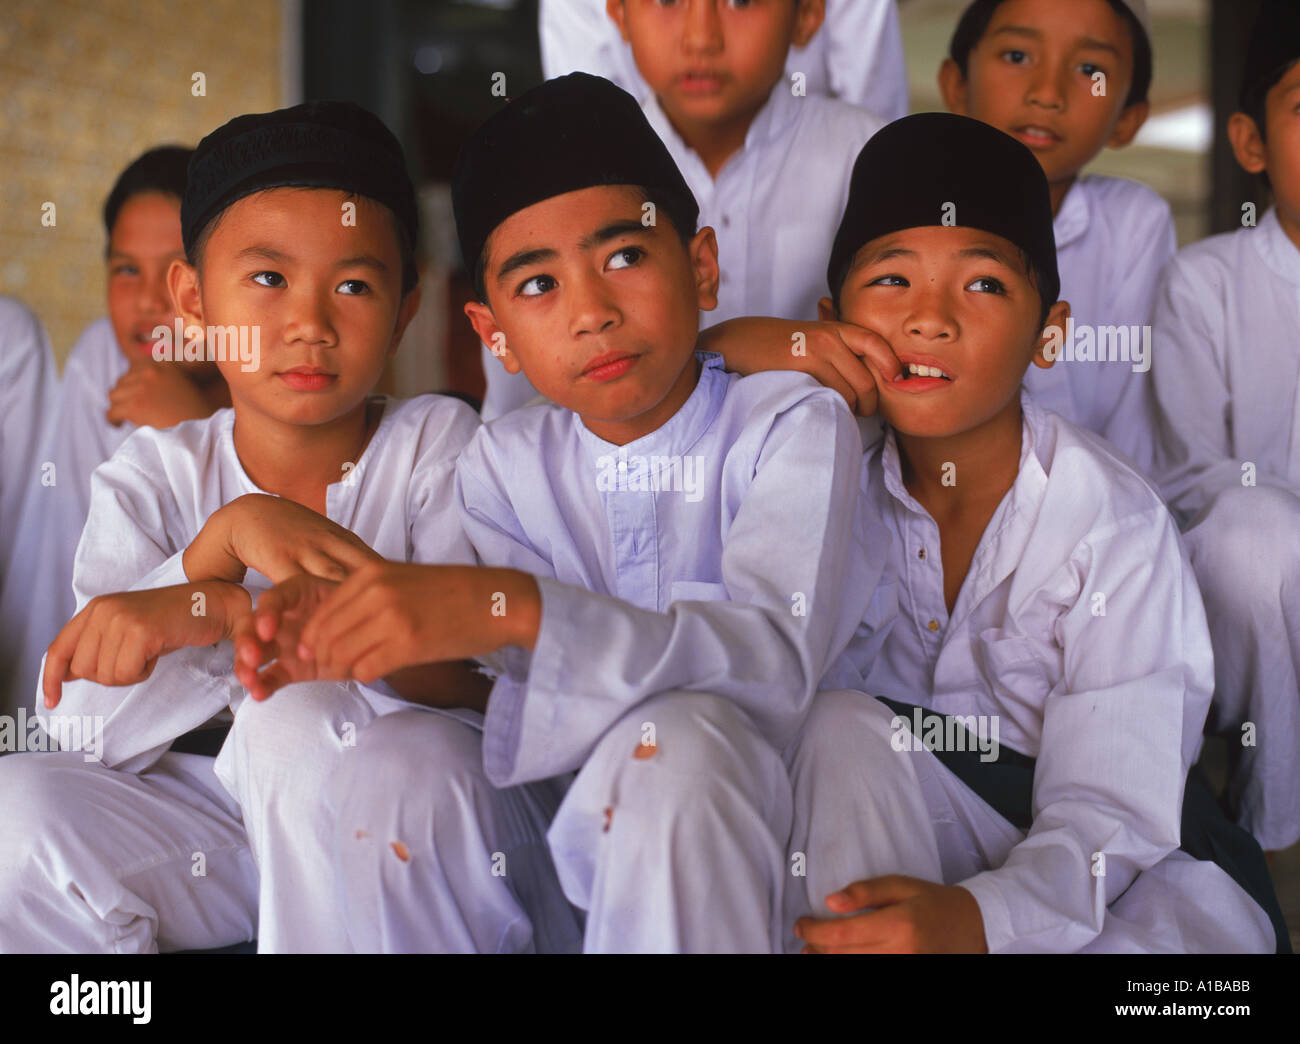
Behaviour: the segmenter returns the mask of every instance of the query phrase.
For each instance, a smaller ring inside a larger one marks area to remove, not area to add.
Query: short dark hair
[[[959,68],[964,79],[968,75],[969,55],[985,34],[993,15],[1004,0],[973,0],[961,16],[949,45],[949,56]],[[1153,58],[1151,44],[1143,27],[1126,3],[1121,0],[1107,0],[1112,9],[1119,14],[1129,29],[1134,48],[1133,76],[1128,96],[1125,101],[1125,108],[1147,100],[1153,75]]]
[[[1044,327],[1046,320],[1055,301],[1048,301],[1043,298],[1041,288],[1050,282],[1050,276],[1033,262],[1027,251],[1016,245],[1016,251],[1023,269],[1033,288],[1040,298],[1040,317],[1038,323],[1040,330]],[[835,316],[838,320],[841,315],[840,296],[844,282],[852,268],[852,260],[832,290],[831,296]]]
[[[415,257],[414,243],[406,226],[394,214],[393,226],[397,236],[401,261],[401,294],[404,299],[417,286],[419,278]],[[201,270],[203,254],[208,240],[224,214],[227,207],[214,215],[200,230],[194,240],[187,259],[195,268]],[[298,188],[311,191],[312,186],[267,186]],[[348,193],[354,200],[362,197],[355,193]],[[379,206],[389,209],[384,204],[374,201]]]
[[[688,219],[674,207],[659,205],[656,210],[667,215],[684,247],[689,245],[697,231],[692,221]],[[474,264],[471,275],[474,292],[479,303],[487,304],[486,275],[487,252],[491,239],[490,234]],[[650,202],[649,190],[642,186],[634,186],[641,195],[643,202]]]
[[[158,193],[181,200],[185,192],[188,164],[193,152],[191,148],[175,145],[154,147],[136,158],[119,174],[103,206],[103,219],[107,238],[111,238],[116,221],[123,206],[134,196],[147,193]]]
[[[1253,119],[1257,127],[1261,140],[1266,142],[1267,97],[1272,88],[1281,80],[1300,59],[1292,59],[1261,75],[1256,77],[1245,85],[1241,91],[1238,109]]]

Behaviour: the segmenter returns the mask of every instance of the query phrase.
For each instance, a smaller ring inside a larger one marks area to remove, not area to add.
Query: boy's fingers
[[[851,945],[867,945],[881,940],[878,926],[869,920],[878,914],[872,913],[847,918],[822,920],[808,917],[801,918],[797,923],[797,937],[823,951]]]
[[[849,324],[841,324],[838,328],[841,338],[853,353],[869,361],[875,371],[883,380],[888,381],[895,379],[902,373],[902,366],[889,343],[875,332]]]
[[[851,411],[856,411],[858,398],[856,392],[834,364],[826,363],[812,369],[811,374],[824,386],[840,394],[846,401]]]
[[[84,613],[79,613],[63,627],[47,649],[45,665],[42,677],[42,687],[47,708],[52,709],[61,701],[61,683],[67,678],[71,660],[79,643],[79,638],[85,626],[86,619]]]
[[[902,875],[888,875],[854,882],[845,888],[828,896],[826,902],[828,908],[841,913],[873,907],[881,907],[900,902],[913,897],[920,891],[918,880]]]

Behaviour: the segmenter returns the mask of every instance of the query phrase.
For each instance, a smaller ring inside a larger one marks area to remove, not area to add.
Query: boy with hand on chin
[[[416,204],[399,143],[374,115],[348,103],[320,102],[237,118],[202,140],[195,155],[180,215],[186,256],[169,270],[170,293],[187,325],[260,326],[261,366],[250,371],[236,358],[221,363],[234,408],[166,430],[141,428],[97,471],[74,578],[80,610],[48,649],[43,680],[44,718],[72,714],[97,724],[82,748],[98,750],[101,764],[72,751],[2,759],[0,793],[11,812],[0,831],[0,949],[85,951],[211,948],[257,937],[261,950],[347,950],[351,942],[334,891],[330,808],[320,799],[324,781],[369,718],[412,706],[393,691],[430,703],[472,703],[475,677],[453,665],[393,679],[393,688],[330,684],[297,687],[268,705],[248,701],[232,677],[231,637],[256,591],[301,572],[338,579],[371,560],[472,561],[456,515],[452,468],[478,421],[463,403],[432,395],[398,402],[371,394],[416,308]],[[527,871],[519,859],[509,880],[489,875],[490,854],[542,836],[528,808],[482,784],[476,795],[488,833],[500,822],[507,836],[466,837],[455,854],[484,873],[458,942],[466,948],[530,942],[529,922],[510,889]],[[470,791],[483,773],[473,727],[453,716],[438,717],[448,742],[437,769],[453,793]],[[217,759],[172,748],[179,736],[233,710],[234,722]]]
[[[601,78],[572,73],[524,94],[484,124],[462,151],[452,189],[464,256],[478,259],[479,299],[465,308],[480,337],[551,399],[485,425],[456,469],[463,523],[485,568],[365,566],[336,588],[304,577],[267,596],[309,610],[255,618],[259,638],[291,624],[280,647],[313,656],[318,677],[366,679],[410,664],[468,656],[487,657],[497,675],[486,708],[483,756],[489,778],[500,786],[557,778],[563,798],[547,839],[569,901],[587,911],[584,945],[588,951],[766,951],[780,948],[791,796],[782,753],[794,742],[809,702],[872,604],[882,551],[857,510],[861,437],[841,398],[800,374],[727,375],[717,356],[695,352],[699,311],[715,304],[718,268],[712,229],[696,229],[697,208],[687,185],[631,96]],[[418,841],[428,872],[375,877],[366,895],[349,894],[385,922],[437,929],[422,899],[423,883],[448,856],[423,789],[408,782],[429,770],[430,755],[414,742],[397,761],[348,757],[330,790],[344,807],[383,807],[382,830],[426,822]],[[356,843],[339,834],[341,881],[360,881],[348,865]],[[249,663],[266,664],[272,651],[251,640]]]
[[[867,504],[894,536],[885,581],[898,600],[883,629],[866,624],[847,654],[860,669],[859,692],[818,695],[791,767],[796,807],[791,849],[807,853],[807,888],[791,887],[789,917],[807,952],[1261,951],[1286,938],[1265,912],[1278,913],[1257,845],[1224,819],[1190,770],[1199,749],[1213,677],[1204,610],[1174,522],[1149,484],[1096,436],[1043,409],[1021,387],[1027,365],[1045,367],[1043,329],[1070,314],[1059,292],[1047,181],[1028,149],[983,123],[951,115],[925,114],[892,124],[863,149],[830,262],[822,316],[866,326],[887,341],[906,373],[875,382],[886,436],[868,450],[862,475]],[[905,730],[918,717],[944,726],[936,749]],[[995,758],[976,753],[975,733],[995,737]],[[1224,861],[1224,867],[1179,850],[1180,842]],[[953,155],[980,155],[979,167],[952,165]]]

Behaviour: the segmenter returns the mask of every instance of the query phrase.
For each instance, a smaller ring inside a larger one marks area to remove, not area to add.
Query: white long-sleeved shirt
[[[1215,236],[1180,251],[1168,268],[1155,306],[1155,347],[1151,386],[1157,433],[1154,474],[1173,509],[1186,522],[1225,488],[1243,483],[1243,464],[1254,464],[1256,481],[1300,490],[1300,248],[1288,238],[1272,208],[1255,227]]]
[[[815,321],[819,299],[828,295],[826,268],[847,197],[852,168],[863,145],[883,125],[877,117],[859,108],[818,95],[797,97],[779,83],[750,125],[743,147],[712,177],[699,155],[684,142],[652,96],[642,106],[652,127],[660,135],[700,206],[698,227],[712,226],[718,241],[720,272],[717,309],[699,313],[702,329],[738,316],[761,315]],[[523,374],[509,375],[484,347],[481,351],[488,385],[483,414],[487,421],[535,399],[537,393]]]
[[[659,429],[620,448],[590,433],[577,415],[552,404],[530,405],[484,426],[460,459],[456,476],[464,527],[484,564],[522,569],[538,577],[543,612],[534,650],[510,648],[490,662],[499,673],[487,709],[484,743],[485,770],[497,786],[545,778],[577,769],[607,728],[650,695],[673,690],[707,691],[733,699],[778,750],[790,741],[822,679],[865,616],[883,566],[884,544],[861,514],[858,493],[862,439],[843,400],[805,375],[783,372],[741,378],[724,370],[719,355],[698,352],[702,367],[698,385],[682,408]]]
[[[1091,327],[1094,347],[1104,341],[1118,357],[1127,345],[1128,360],[1100,361],[1077,358],[1075,350],[1048,369],[1031,367],[1024,383],[1039,404],[1104,437],[1146,471],[1149,467],[1153,425],[1144,389],[1152,352],[1147,351],[1145,363],[1136,355],[1135,332],[1147,344],[1142,328],[1149,326],[1158,280],[1177,247],[1171,211],[1166,201],[1148,186],[1124,178],[1090,175],[1078,179],[1067,194],[1054,221],[1062,299],[1070,302],[1078,354],[1089,354],[1080,328]],[[1124,333],[1103,331],[1101,327],[1125,327]]]
[[[91,475],[137,427],[129,421],[115,427],[107,421],[108,393],[129,367],[106,317],[87,325],[70,353],[47,426],[42,433],[39,456],[42,466],[48,462],[53,468],[32,488],[16,550],[27,577],[21,629],[15,636],[13,676],[17,697],[25,702],[38,678],[39,666],[47,646],[77,610],[72,584],[74,555],[89,511]]]
[[[181,556],[214,511],[242,495],[262,492],[247,475],[233,446],[234,410],[224,408],[209,418],[185,422],[169,429],[140,428],[93,474],[90,512],[76,555],[73,581],[78,611],[97,595],[189,583]],[[446,397],[426,395],[408,400],[387,399],[383,418],[358,462],[327,490],[326,517],[357,535],[383,557],[398,561],[472,563],[473,551],[460,527],[453,474],[457,457],[477,429],[477,417],[467,405]],[[209,647],[181,649],[160,658],[150,679],[133,686],[111,687],[85,680],[65,682],[57,713],[102,718],[102,762],[109,767],[139,772],[150,766],[175,739],[242,701],[244,691],[233,675],[233,645],[225,641]],[[265,577],[250,569],[243,585],[254,594],[271,586]],[[36,696],[38,714],[47,715],[39,687]]]
[[[41,598],[40,585],[45,582],[28,553],[32,541],[41,528],[34,509],[45,473],[39,451],[52,419],[58,379],[48,338],[38,318],[16,299],[0,297],[0,459],[4,462],[0,474],[0,714],[12,714],[28,692],[20,664],[27,637],[31,604]]]
[[[830,96],[867,109],[890,121],[906,115],[908,108],[908,81],[896,0],[827,0],[824,24],[805,48],[792,48],[787,61],[785,81],[789,84],[792,73],[803,72],[808,92]],[[604,0],[542,0],[539,13],[539,31],[544,76],[548,79],[579,70],[606,77],[643,102],[652,93],[638,71],[630,46],[623,41],[614,22],[608,17]]]
[[[1100,932],[1105,910],[1137,876],[1180,845],[1183,786],[1198,749],[1214,682],[1210,640],[1202,601],[1172,518],[1149,483],[1123,462],[1104,441],[1043,409],[1026,394],[1020,472],[984,531],[951,614],[946,610],[938,527],[904,486],[893,432],[866,456],[864,496],[894,537],[883,586],[894,585],[899,612],[882,644],[860,657],[856,641],[847,654],[862,669],[862,690],[955,715],[997,717],[999,743],[1037,759],[1032,798],[1033,824],[1002,865],[962,882],[980,904],[990,951],[1076,951]],[[1095,877],[1093,853],[1105,853],[1105,874]]]

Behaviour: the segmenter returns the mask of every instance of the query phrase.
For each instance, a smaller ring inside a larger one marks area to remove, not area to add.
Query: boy
[[[489,657],[498,675],[487,702],[483,754],[489,778],[500,786],[575,774],[547,837],[566,896],[587,911],[584,945],[588,951],[765,951],[779,947],[790,787],[780,753],[792,739],[819,682],[869,608],[881,557],[856,508],[861,440],[841,399],[800,374],[770,374],[743,380],[723,373],[718,356],[694,354],[699,311],[715,304],[717,265],[712,229],[697,229],[691,192],[631,95],[604,80],[579,73],[546,82],[490,118],[463,148],[452,185],[463,256],[478,259],[484,298],[465,307],[478,335],[552,401],[504,416],[481,430],[457,464],[463,522],[486,569],[391,566],[360,569],[319,605],[301,633],[323,676],[361,679],[411,663],[469,655]],[[347,758],[331,792],[375,804],[374,790],[388,794],[387,813],[394,821],[427,822],[422,788],[393,788],[429,763],[415,745],[396,763]],[[420,877],[387,875],[360,900],[391,922],[425,925]],[[421,839],[434,875],[445,850]],[[341,815],[340,850],[356,846]]]
[[[760,0],[741,7],[710,0],[669,6],[640,0],[615,0],[607,11],[630,46],[640,72],[654,94],[643,103],[648,120],[663,140],[700,207],[701,223],[715,229],[721,267],[718,306],[701,321],[712,325],[734,316],[761,314],[813,321],[821,290],[817,271],[827,254],[857,149],[882,125],[878,117],[853,105],[805,92],[802,84],[785,79],[785,63],[791,47],[802,47],[814,37],[824,17],[823,0]],[[484,347],[484,363],[489,383],[483,419],[490,419],[533,398],[536,393],[521,377],[508,378]]]
[[[791,915],[808,951],[1264,950],[1276,941],[1265,912],[1221,867],[1174,850],[1203,830],[1239,846],[1265,902],[1272,896],[1257,846],[1224,820],[1197,819],[1184,809],[1184,782],[1198,750],[1212,679],[1204,612],[1172,520],[1152,488],[1099,438],[1040,408],[1020,387],[1026,366],[1047,367],[1042,331],[1070,315],[1059,291],[1047,182],[1029,150],[981,122],[944,114],[924,114],[892,124],[863,149],[830,262],[822,316],[866,325],[889,343],[908,374],[877,384],[886,437],[867,452],[863,480],[867,501],[895,537],[885,579],[896,591],[898,613],[870,643],[849,648],[862,673],[859,693],[818,696],[794,760],[795,826],[791,849],[807,852],[806,892],[791,890]],[[953,154],[981,156],[976,168],[951,164]],[[1204,794],[1188,784],[1187,809]],[[955,225],[941,218],[955,204]]]
[[[805,47],[791,50],[786,61],[787,75],[803,72],[810,92],[826,95],[864,108],[889,121],[907,114],[908,85],[896,0],[826,0],[825,24]],[[608,0],[540,0],[539,31],[544,75],[547,79],[580,70],[608,78],[643,102],[652,93],[637,71],[634,55],[607,14]]]
[[[1251,42],[1238,112],[1230,118],[1229,134],[1238,163],[1271,185],[1276,204],[1254,223],[1255,202],[1243,203],[1243,229],[1188,247],[1171,262],[1157,299],[1155,318],[1156,354],[1151,380],[1157,433],[1154,473],[1175,514],[1185,526],[1188,550],[1206,601],[1214,644],[1216,683],[1212,728],[1228,735],[1235,759],[1228,796],[1239,821],[1269,850],[1285,849],[1300,840],[1300,686],[1296,680],[1300,654],[1300,412],[1296,400],[1300,361],[1296,346],[1300,322],[1300,115],[1300,10],[1292,3],[1265,4]]]
[[[333,888],[323,781],[370,717],[411,706],[387,690],[350,685],[304,685],[266,706],[247,701],[233,678],[230,639],[257,589],[305,570],[335,579],[382,554],[400,560],[469,561],[472,553],[454,516],[452,465],[477,425],[469,408],[433,395],[400,402],[370,395],[418,304],[414,258],[416,207],[400,146],[376,116],[348,103],[324,102],[237,118],[204,139],[194,156],[181,214],[186,257],[169,270],[170,293],[188,329],[258,338],[259,359],[219,359],[234,408],[166,431],[141,428],[94,474],[90,517],[78,551],[75,580],[80,611],[50,646],[43,678],[44,718],[53,733],[72,720],[85,723],[80,743],[63,743],[64,752],[7,758],[0,766],[0,792],[11,812],[0,833],[0,949],[142,950],[223,946],[258,935],[262,950],[348,948]],[[431,703],[453,703],[472,690],[451,668],[392,680],[394,690]],[[233,709],[236,718],[218,760],[168,749],[187,732]],[[529,941],[510,882],[497,878],[494,934]],[[461,744],[438,772],[456,785],[483,771],[474,746]],[[515,839],[531,827],[507,794],[489,799],[507,812]],[[471,728],[450,716],[437,717],[456,741]],[[485,839],[512,853],[513,837]],[[490,853],[458,851],[476,866]]]
[[[1150,318],[1156,281],[1176,247],[1169,205],[1148,187],[1125,179],[1080,174],[1103,147],[1120,148],[1132,142],[1148,115],[1147,95],[1152,73],[1150,23],[1145,0],[975,0],[962,15],[939,73],[940,88],[949,111],[983,120],[1018,139],[1034,153],[1049,181],[1063,297],[1070,302],[1073,329],[1062,329],[1056,367],[1030,369],[1026,385],[1040,404],[1105,437],[1144,467],[1149,461],[1150,424],[1141,386],[1150,363],[1149,344],[1141,335]]]
[[[13,687],[25,704],[38,680],[38,664],[45,649],[76,610],[72,584],[73,558],[89,509],[90,476],[138,426],[168,427],[187,419],[204,417],[229,403],[229,394],[214,363],[203,361],[157,364],[152,357],[155,327],[172,325],[175,318],[165,282],[171,261],[183,255],[179,211],[192,149],[164,145],[145,152],[122,170],[102,208],[106,239],[108,315],[86,328],[70,352],[39,458],[53,467],[35,483],[15,552],[32,578],[11,596],[22,600],[12,611],[19,627],[10,639],[14,644]]]
[[[55,398],[57,375],[48,338],[38,318],[16,299],[0,297],[0,395],[0,451],[6,463],[0,481],[0,715],[12,715],[31,693],[29,687],[15,685],[12,679],[21,650],[20,635],[24,628],[35,575],[27,558],[18,552],[18,536],[24,505],[32,499],[41,479],[39,436],[46,428]]]

